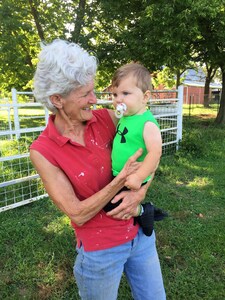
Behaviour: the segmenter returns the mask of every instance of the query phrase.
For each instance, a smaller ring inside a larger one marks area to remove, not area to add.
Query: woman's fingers
[[[141,154],[142,154],[143,150],[141,148],[137,150],[127,161],[124,167],[125,172],[126,170],[127,175],[129,175],[133,172],[137,170],[139,168],[139,164],[141,163],[136,162],[136,161]]]
[[[132,163],[137,161],[135,160],[139,159],[137,158],[140,157],[143,151],[143,149],[141,148],[139,149],[127,160],[131,162]]]

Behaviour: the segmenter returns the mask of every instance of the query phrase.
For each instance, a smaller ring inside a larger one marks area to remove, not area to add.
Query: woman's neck
[[[70,138],[71,140],[81,144],[84,145],[84,132],[86,124],[77,120],[71,120],[64,112],[60,111],[58,111],[55,117],[54,123],[57,129],[60,133],[62,136]]]

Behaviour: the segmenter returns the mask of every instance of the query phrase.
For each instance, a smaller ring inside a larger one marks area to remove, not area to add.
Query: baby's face
[[[126,111],[124,112],[124,116],[126,116],[138,114],[142,114],[146,109],[146,97],[145,95],[140,88],[137,87],[135,78],[131,75],[127,75],[124,79],[123,78],[117,87],[113,87],[113,103],[115,108],[118,104],[122,103],[126,104]]]

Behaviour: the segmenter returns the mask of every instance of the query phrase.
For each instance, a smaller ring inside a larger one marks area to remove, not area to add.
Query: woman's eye
[[[86,92],[83,96],[84,98],[88,96],[89,92],[87,94]]]

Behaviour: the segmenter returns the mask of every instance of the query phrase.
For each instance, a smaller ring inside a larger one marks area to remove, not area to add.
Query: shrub
[[[197,157],[201,157],[204,153],[204,149],[205,149],[204,145],[204,140],[203,133],[196,129],[192,129],[191,131],[187,130],[189,131],[184,130],[182,139],[179,144],[179,150],[177,154],[180,155],[189,155]]]

